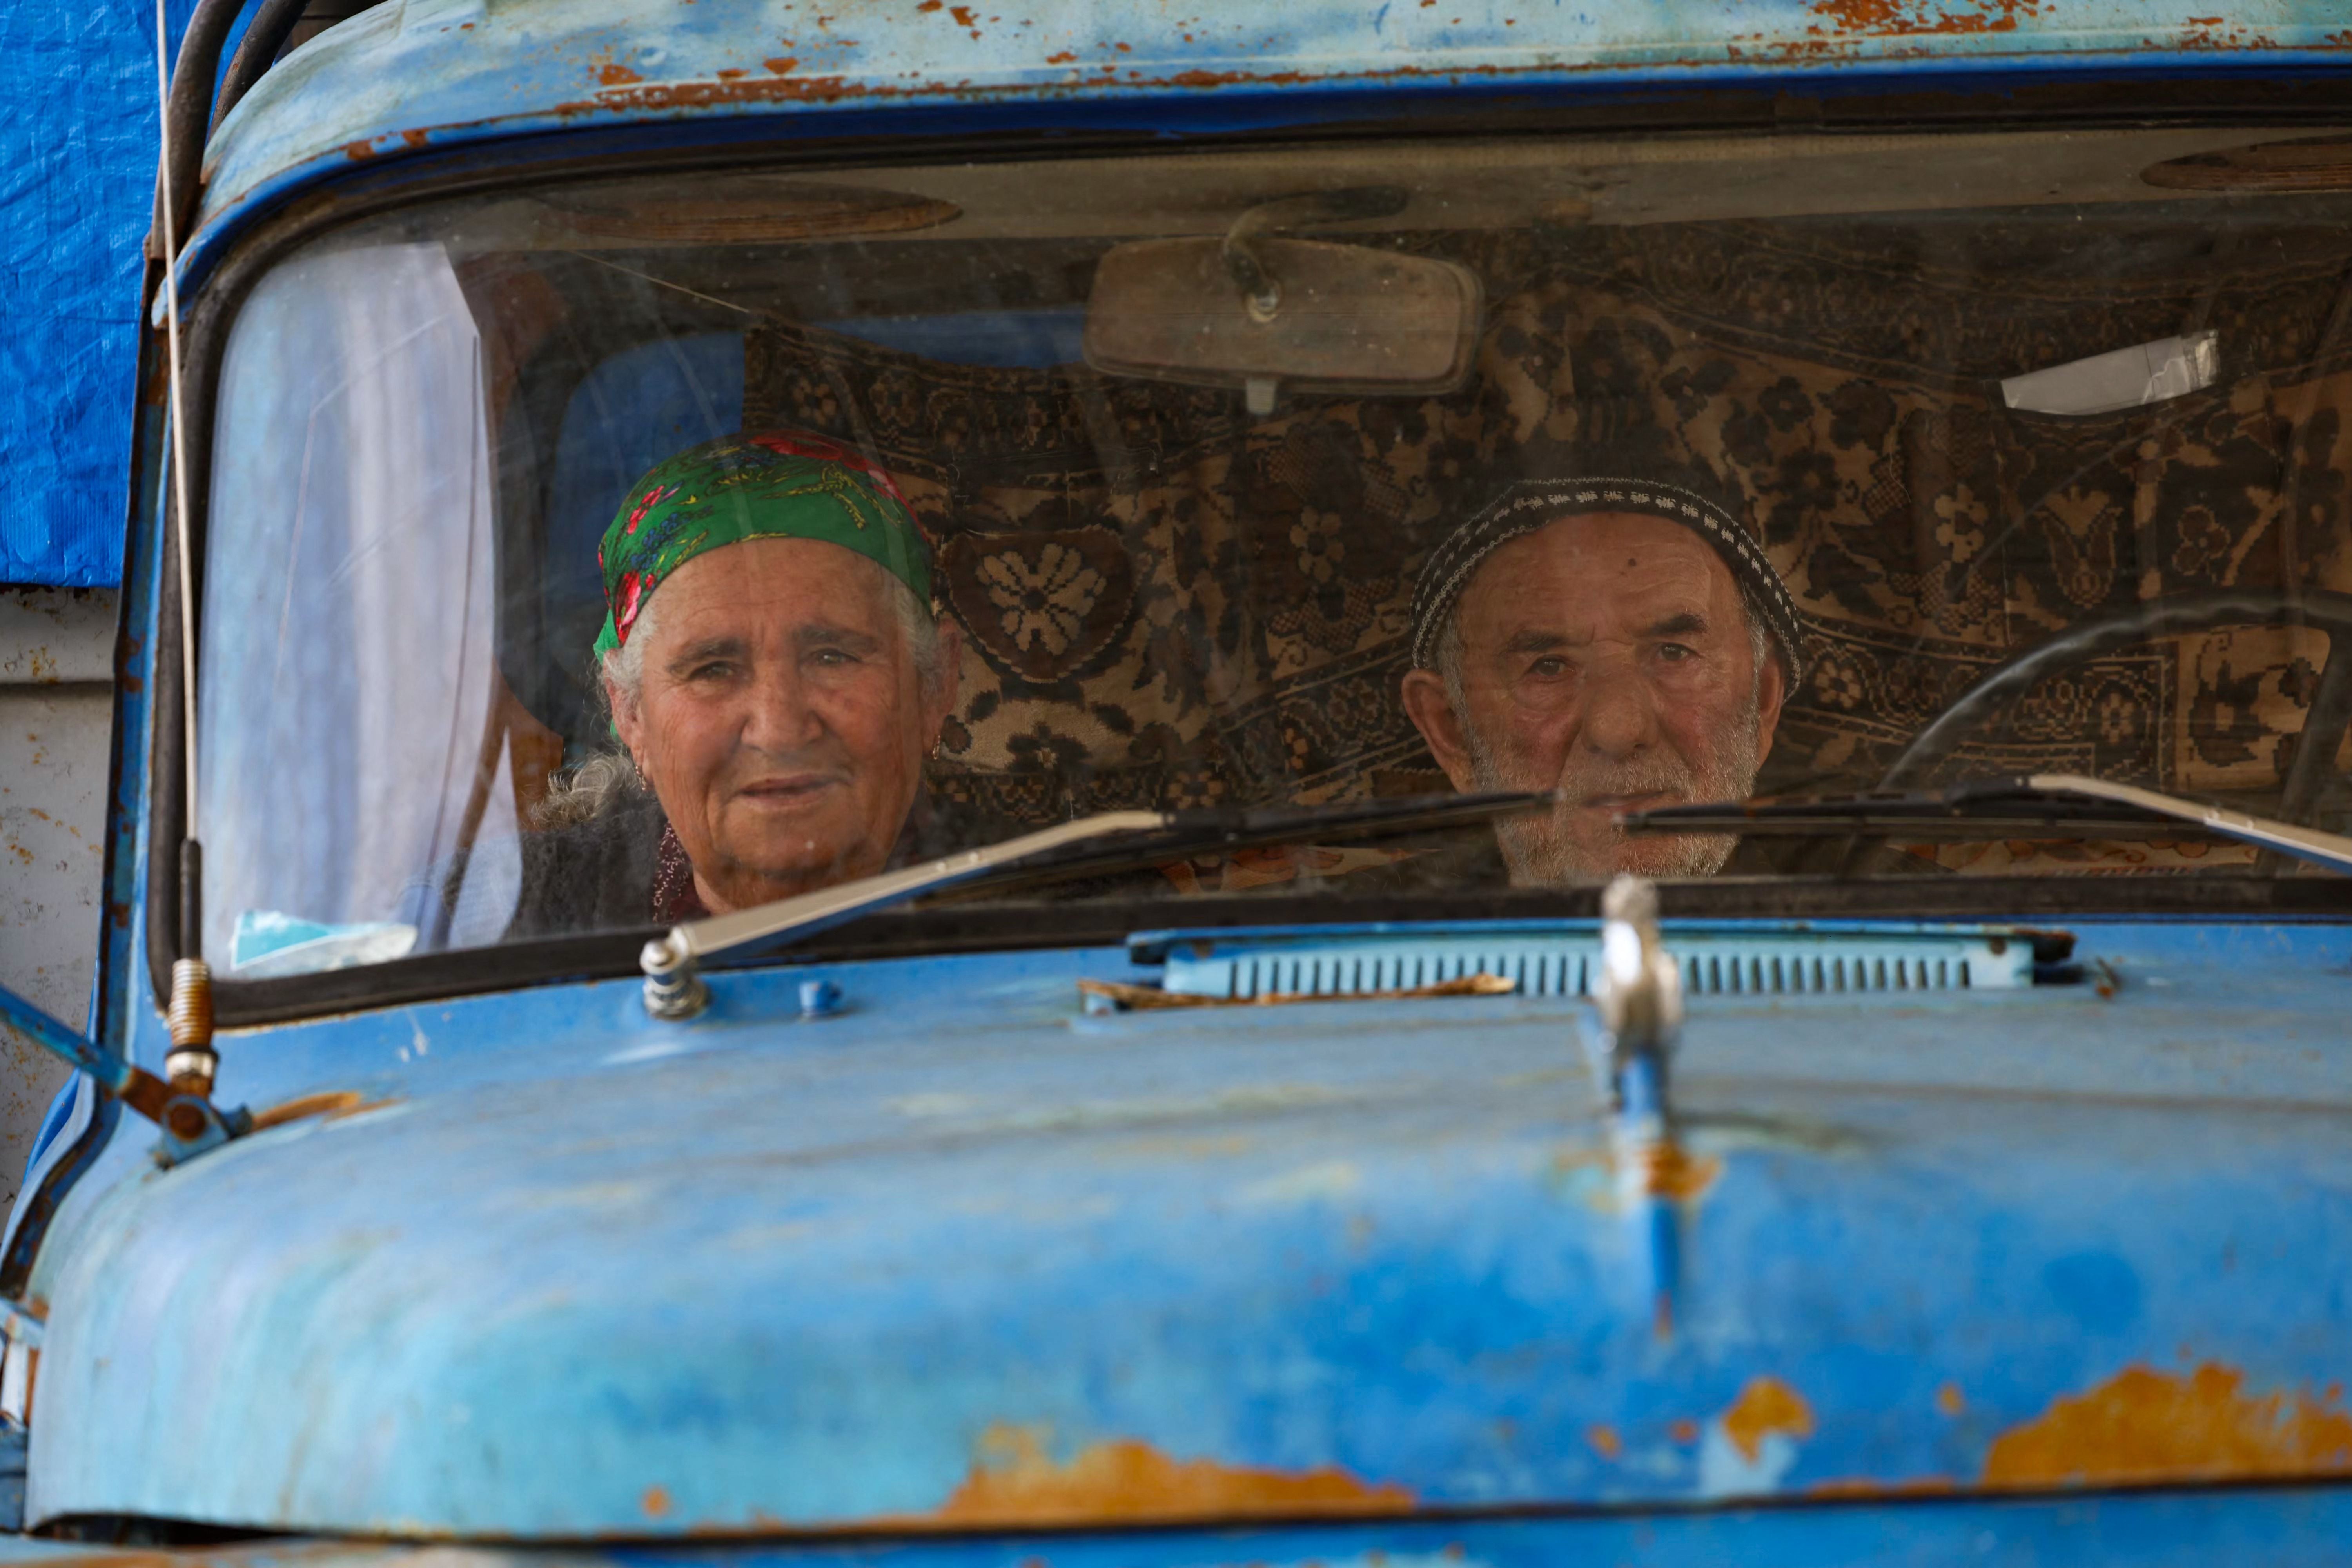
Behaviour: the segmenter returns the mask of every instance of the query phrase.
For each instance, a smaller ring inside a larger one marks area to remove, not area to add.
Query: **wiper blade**
[[[661,1017],[689,1017],[699,1012],[708,996],[693,970],[698,959],[754,942],[780,944],[922,895],[966,884],[1044,881],[1132,869],[1203,854],[1298,841],[1343,842],[1475,822],[1553,805],[1558,797],[1546,792],[1419,796],[1317,806],[1171,812],[1128,811],[1099,814],[976,849],[738,911],[681,923],[646,945],[641,956],[647,1009]]]
[[[2212,836],[2269,848],[2339,871],[2352,872],[2352,838],[2084,775],[2051,773],[1966,781],[1937,791],[1861,795],[1800,800],[1764,799],[1663,807],[1620,816],[1617,823],[1628,834],[1721,833],[1807,837],[1863,832],[1892,834],[1924,841],[2056,834],[2074,837],[2143,837],[2184,826]]]
[[[1161,831],[1107,844],[1076,845],[1024,859],[957,889],[959,896],[1156,867],[1204,855],[1312,840],[1318,844],[1337,844],[1475,824],[1500,816],[1553,807],[1559,798],[1553,793],[1499,792],[1466,795],[1437,795],[1334,804],[1323,806],[1192,810],[1169,814]]]

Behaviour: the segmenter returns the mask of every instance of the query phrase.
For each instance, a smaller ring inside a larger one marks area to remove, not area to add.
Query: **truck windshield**
[[[2292,188],[2246,130],[1402,143],[823,172],[751,168],[580,180],[421,204],[330,232],[267,273],[238,309],[217,383],[199,658],[205,947],[230,978],[262,978],[529,938],[646,927],[788,896],[1104,809],[1301,805],[1467,791],[1559,790],[1553,812],[1385,840],[1260,846],[1052,889],[1072,900],[1363,894],[1664,877],[2298,874],[2189,834],[1904,843],[1622,835],[1618,814],[1680,803],[2054,772],[2129,783],[2341,829],[2344,701],[2321,684],[2352,578],[2346,475],[2352,458],[2352,196]],[[2081,643],[1923,763],[1905,748],[1964,690],[2028,648],[2073,634]]]

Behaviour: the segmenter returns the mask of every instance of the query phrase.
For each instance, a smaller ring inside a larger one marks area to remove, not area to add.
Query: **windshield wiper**
[[[1344,842],[1472,823],[1554,805],[1558,796],[1541,792],[1420,796],[1318,806],[1098,814],[976,849],[738,911],[682,923],[646,945],[641,956],[646,1008],[658,1018],[686,1018],[699,1014],[709,998],[695,966],[705,956],[755,942],[781,942],[819,931],[918,896],[953,887],[1034,882],[1115,873],[1220,852],[1299,841]]]
[[[1916,840],[1950,840],[2040,834],[2079,837],[2142,837],[2184,826],[2211,836],[2259,846],[2336,870],[2352,873],[2352,837],[2263,818],[2131,785],[2081,775],[2052,773],[1961,782],[1941,790],[1785,800],[1768,799],[1672,806],[1623,815],[1617,822],[1628,834],[1713,833],[1812,837],[1864,832],[1891,834]]]

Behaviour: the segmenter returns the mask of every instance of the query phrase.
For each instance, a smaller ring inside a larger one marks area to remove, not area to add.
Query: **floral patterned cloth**
[[[961,695],[930,772],[933,790],[1024,824],[1117,806],[1315,801],[1446,788],[1396,697],[1410,655],[1410,597],[1428,558],[1456,524],[1512,480],[1554,472],[1578,448],[1663,439],[1747,496],[1761,551],[1792,594],[1805,655],[1760,786],[1768,792],[1870,788],[1916,731],[1993,665],[2084,617],[2199,589],[2352,590],[2352,332],[2329,331],[2352,273],[2352,239],[2315,221],[2250,235],[2221,267],[2210,228],[2192,217],[2143,224],[2132,245],[2088,247],[2071,209],[2051,208],[1939,250],[1907,222],[1717,223],[1433,236],[1417,245],[1478,268],[1492,301],[1471,381],[1444,398],[1300,398],[1259,419],[1234,394],[1098,376],[1081,363],[1027,370],[938,363],[777,320],[748,334],[746,419],[854,437],[888,466],[939,552],[941,602],[965,629]],[[2189,794],[2274,790],[2292,760],[2328,642],[2305,627],[2227,626],[2092,658],[2035,686],[1950,760],[1948,773],[2080,772]],[[2007,408],[2001,377],[2202,328],[2227,345],[2221,382],[2150,407],[2067,418]]]
[[[869,557],[907,584],[927,606],[931,600],[929,552],[912,512],[888,473],[847,447],[818,436],[772,432],[730,436],[690,448],[662,462],[633,486],[597,550],[608,613],[593,647],[600,657],[624,647],[644,606],[658,585],[684,563],[712,549],[763,536],[828,541]]]

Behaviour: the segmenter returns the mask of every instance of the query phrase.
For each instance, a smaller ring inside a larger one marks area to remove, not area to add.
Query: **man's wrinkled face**
[[[1779,661],[1759,662],[1737,584],[1722,560],[1691,530],[1645,514],[1601,513],[1562,518],[1498,548],[1484,562],[1458,600],[1460,691],[1434,671],[1411,671],[1403,691],[1408,710],[1457,789],[1561,790],[1568,798],[1552,815],[1499,821],[1496,833],[1516,882],[1600,880],[1621,871],[1662,878],[1709,875],[1722,867],[1734,840],[1709,836],[1627,837],[1612,825],[1615,814],[1687,802],[1745,798],[1769,748],[1785,689]]]
[[[761,538],[711,551],[688,561],[663,582],[634,637],[645,640],[637,700],[614,690],[614,723],[689,856],[701,900],[714,913],[808,891],[884,868],[920,787],[922,761],[953,700],[954,634],[941,627],[941,678],[928,687],[892,598],[898,589],[882,568],[858,553],[824,541]]]

